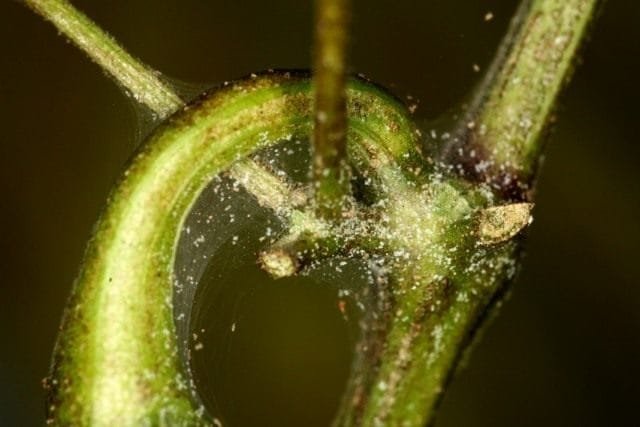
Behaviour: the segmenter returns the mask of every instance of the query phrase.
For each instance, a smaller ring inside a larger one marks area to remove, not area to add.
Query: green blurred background
[[[557,129],[550,139],[522,272],[508,300],[447,393],[437,426],[569,426],[636,425],[640,396],[640,249],[640,147],[637,134],[640,92],[640,2],[612,0],[606,4],[582,57],[583,63],[562,100]],[[44,422],[42,381],[46,373],[61,313],[92,228],[110,189],[149,125],[130,100],[102,72],[17,1],[0,1],[0,176],[3,183],[0,288],[0,425],[38,426]],[[214,84],[268,68],[306,68],[309,62],[311,2],[307,0],[240,1],[204,0],[160,1],[142,0],[78,1],[74,2],[136,55],[185,87]],[[235,425],[301,425],[326,425],[349,367],[349,329],[336,307],[333,291],[306,284],[250,293],[235,315],[246,325],[229,367],[211,366],[212,371],[229,369],[236,379],[219,390],[237,414]],[[514,0],[355,0],[352,66],[402,97],[411,95],[421,100],[417,115],[426,122],[456,111],[480,79],[472,64],[486,67],[518,2]],[[495,19],[484,23],[484,15],[491,10]]]

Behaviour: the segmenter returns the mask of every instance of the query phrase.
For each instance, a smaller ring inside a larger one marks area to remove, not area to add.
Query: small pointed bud
[[[479,239],[479,244],[484,245],[490,245],[504,242],[512,238],[529,225],[533,220],[531,213],[533,207],[533,203],[514,203],[505,205],[496,206],[485,209],[480,212],[478,222],[477,235]]]

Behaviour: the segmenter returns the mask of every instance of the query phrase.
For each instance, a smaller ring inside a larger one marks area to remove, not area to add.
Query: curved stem
[[[176,325],[172,314],[173,263],[181,225],[199,194],[215,175],[229,168],[237,160],[286,137],[303,138],[309,135],[311,128],[311,88],[309,80],[272,75],[237,83],[211,95],[200,104],[175,116],[155,133],[138,154],[110,197],[110,201],[96,228],[65,314],[53,361],[48,408],[51,421],[64,425],[192,425],[211,424],[203,408],[198,407],[191,395],[197,393],[189,387],[188,376],[182,371],[177,348]],[[384,148],[396,161],[404,162],[414,142],[414,130],[401,107],[375,88],[357,80],[350,83],[350,96],[354,104],[367,105],[364,111],[370,119],[355,133],[361,137],[370,136],[387,144]],[[284,195],[283,189],[266,186],[259,190]]]
[[[313,152],[314,157],[313,170],[315,189],[315,208],[319,216],[326,219],[339,219],[344,209],[345,198],[349,191],[349,167],[346,161],[346,130],[347,126],[345,84],[345,67],[349,6],[350,0],[316,0],[316,6],[314,68],[314,87],[315,91]]]
[[[195,404],[179,363],[171,304],[173,258],[181,223],[201,189],[215,175],[264,145],[288,135],[308,136],[311,130],[312,91],[308,81],[284,76],[259,77],[213,94],[192,109],[176,115],[153,135],[119,182],[95,231],[68,307],[54,357],[49,410],[57,423],[78,425],[197,424],[210,422]],[[360,174],[372,180],[379,191],[375,204],[379,220],[371,238],[381,238],[389,250],[380,269],[392,294],[375,345],[360,379],[353,380],[336,423],[343,425],[422,425],[433,417],[441,392],[477,325],[515,269],[517,242],[510,240],[528,223],[530,204],[523,203],[499,208],[484,187],[451,176],[431,175],[417,151],[417,131],[406,112],[389,97],[364,83],[352,80],[348,94],[350,154]],[[540,148],[540,137],[597,0],[529,0],[518,14],[518,27],[505,42],[504,54],[497,60],[464,131],[470,146],[459,147],[468,172],[507,193],[515,185],[516,197],[525,198]],[[316,78],[316,132],[321,132],[316,178],[327,184],[317,189],[318,213],[327,218],[339,217],[348,189],[343,154],[345,137],[344,88],[344,0],[321,0],[319,7],[339,6],[337,15],[329,15],[328,33],[317,32],[327,48],[318,58],[338,58],[336,63],[322,62]],[[164,117],[182,106],[182,101],[149,69],[133,58],[65,0],[24,0],[28,5],[53,23],[147,107]],[[291,202],[289,190],[250,163],[238,163],[230,172],[251,183],[246,188],[275,209]],[[324,104],[333,117],[321,133]]]
[[[24,0],[25,4],[50,22],[122,86],[140,103],[144,105],[163,119],[185,104],[169,86],[164,83],[152,69],[146,66],[128,53],[110,36],[96,25],[85,15],[76,9],[67,0]]]

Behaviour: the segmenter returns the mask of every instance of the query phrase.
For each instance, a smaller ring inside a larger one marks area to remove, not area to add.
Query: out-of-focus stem
[[[347,125],[346,112],[345,78],[347,34],[350,0],[316,0],[314,67],[315,110],[313,144],[314,155],[313,172],[315,187],[315,207],[319,216],[328,219],[338,219],[341,215],[349,189],[349,169],[346,159],[346,129]]]

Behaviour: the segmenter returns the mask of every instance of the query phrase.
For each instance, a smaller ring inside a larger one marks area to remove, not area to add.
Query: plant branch
[[[354,376],[335,425],[421,425],[433,418],[440,396],[462,352],[479,323],[515,270],[517,241],[512,240],[529,221],[529,203],[503,204],[483,187],[449,174],[433,175],[417,150],[417,130],[406,112],[391,97],[358,80],[349,81],[349,104],[345,106],[344,82],[345,0],[320,0],[315,89],[315,148],[316,210],[321,219],[306,211],[290,209],[290,228],[306,231],[341,215],[348,191],[348,169],[345,159],[346,108],[350,108],[349,147],[355,169],[373,183],[375,227],[354,229],[366,239],[382,238],[386,252],[376,269],[392,294],[381,315],[380,333],[376,332],[361,377]],[[197,406],[179,363],[171,302],[174,289],[173,262],[182,220],[212,176],[228,170],[265,206],[288,211],[287,205],[299,203],[294,191],[245,158],[285,137],[306,138],[312,127],[312,91],[309,81],[276,74],[240,82],[215,92],[159,129],[145,144],[114,191],[92,239],[64,319],[53,362],[49,414],[56,423],[77,425],[204,424],[210,421]],[[464,127],[465,145],[451,151],[467,166],[468,173],[506,191],[514,186],[524,199],[540,148],[540,138],[597,0],[529,0],[519,12],[516,23]],[[184,104],[150,69],[139,63],[65,0],[25,0],[28,5],[54,24],[145,105],[164,118]]]
[[[345,197],[349,191],[349,171],[346,159],[346,130],[347,126],[345,82],[345,62],[350,0],[316,0],[314,71],[315,106],[313,149],[314,153],[313,172],[315,187],[315,207],[319,216],[328,219],[338,219],[344,209]]]
[[[88,56],[131,94],[136,101],[150,109],[161,118],[165,118],[184,106],[184,102],[171,87],[163,82],[155,71],[131,55],[110,36],[81,12],[75,8],[67,0],[25,0],[26,5],[52,23],[62,33],[72,41]],[[279,210],[289,203],[296,204],[296,200],[306,197],[298,191],[292,191],[277,177],[248,158],[230,169],[230,174],[261,202],[265,202],[268,207]]]
[[[164,83],[152,69],[146,66],[128,53],[110,36],[96,25],[85,15],[76,9],[67,0],[24,0],[26,5],[50,22],[62,33],[129,92],[137,101],[147,107],[160,117],[164,118],[181,107],[184,103],[169,86]]]
[[[464,163],[469,174],[490,183],[496,188],[503,190],[508,197],[527,199],[544,140],[544,130],[553,116],[555,102],[561,90],[570,77],[577,53],[599,0],[528,0],[523,3],[513,21],[511,30],[503,44],[502,53],[497,56],[489,71],[485,83],[480,89],[468,119],[462,125],[462,146],[455,147],[456,157]]]
[[[210,94],[193,108],[184,110],[157,130],[143,146],[114,190],[94,232],[68,305],[54,353],[51,376],[47,382],[49,423],[64,425],[217,425],[193,397],[198,395],[179,359],[188,357],[179,348],[172,302],[176,286],[174,268],[177,241],[182,229],[184,218],[213,176],[235,167],[238,176],[243,177],[247,167],[238,161],[287,137],[304,139],[312,130],[311,87],[309,80],[274,74],[238,82]],[[374,87],[360,81],[350,81],[350,97],[367,119],[353,129],[354,137],[386,144],[382,150],[391,152],[394,161],[401,162],[412,156],[409,143],[414,141],[414,130],[404,110],[392,99]],[[287,190],[258,170],[252,170],[268,182],[255,190],[266,205],[270,193],[275,195],[274,209],[289,196]]]
[[[303,190],[293,188],[289,185],[253,160],[247,159],[239,161],[232,165],[229,171],[230,176],[243,185],[244,188],[255,197],[260,205],[279,213],[283,213],[289,216],[291,209],[305,205],[307,201],[307,197]]]

